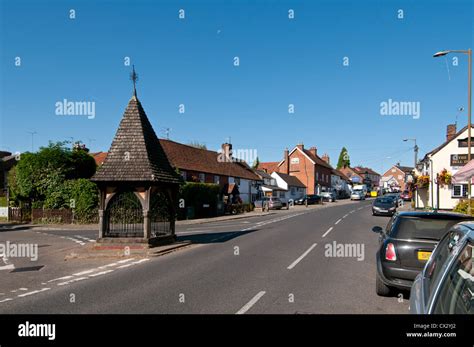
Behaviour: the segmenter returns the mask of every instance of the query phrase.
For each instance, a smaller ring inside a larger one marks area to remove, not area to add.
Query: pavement
[[[163,256],[138,256],[133,254],[112,259],[108,258],[64,259],[64,255],[91,247],[96,230],[52,230],[44,231],[26,229],[0,232],[0,242],[39,243],[39,256],[37,261],[19,258],[10,258],[6,261],[21,271],[0,270],[0,313],[237,313],[242,314],[265,313],[303,314],[314,313],[408,313],[408,293],[402,292],[393,297],[384,298],[375,295],[375,255],[378,245],[378,235],[370,231],[374,225],[385,226],[389,217],[373,217],[370,208],[371,201],[353,202],[345,200],[318,207],[292,209],[269,214],[190,225],[177,225],[178,242],[187,243],[186,247],[165,252]],[[353,245],[364,251],[356,254],[329,252],[340,245]]]

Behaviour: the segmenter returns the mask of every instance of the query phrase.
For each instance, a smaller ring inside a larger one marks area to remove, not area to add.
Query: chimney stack
[[[326,162],[328,164],[330,164],[330,159],[327,153],[326,153],[322,156],[322,160]]]
[[[297,144],[297,148],[298,148],[303,151],[304,149],[304,145],[301,141],[301,143]]]
[[[315,156],[317,156],[317,148],[313,146],[309,149],[309,152],[313,154]]]
[[[449,124],[447,127],[446,137],[446,141],[449,141],[453,139],[455,135],[457,130],[456,128],[456,124]]]
[[[287,147],[284,151],[284,160],[283,169],[282,173],[287,174],[289,174],[290,170],[289,151]]]
[[[222,149],[222,153],[223,153],[226,160],[231,161],[232,161],[232,144],[227,143],[223,143],[221,147]]]

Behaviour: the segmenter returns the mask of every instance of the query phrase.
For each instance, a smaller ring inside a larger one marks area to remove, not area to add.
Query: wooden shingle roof
[[[99,168],[91,180],[97,182],[138,182],[175,183],[181,183],[181,177],[173,170],[163,149],[148,119],[138,98],[134,95],[130,100],[124,114],[111,146],[103,163]]]

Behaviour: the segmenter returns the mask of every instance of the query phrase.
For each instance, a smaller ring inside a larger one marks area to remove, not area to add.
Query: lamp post
[[[471,104],[472,82],[472,51],[470,47],[469,49],[465,50],[447,50],[438,52],[433,55],[434,58],[438,57],[445,56],[450,53],[460,53],[468,55],[468,163],[471,159]],[[468,187],[469,203],[468,207],[469,215],[471,212],[471,177],[469,178]]]
[[[417,164],[418,149],[417,143],[415,138],[407,138],[402,140],[405,142],[410,141],[414,141],[414,168],[415,168]]]

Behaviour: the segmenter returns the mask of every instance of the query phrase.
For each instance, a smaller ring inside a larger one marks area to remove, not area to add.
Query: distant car
[[[333,192],[323,192],[320,194],[323,201],[334,202],[336,201],[336,194]]]
[[[264,197],[260,199],[259,199],[254,202],[255,208],[262,208],[262,205],[265,209],[268,205],[268,209],[281,209],[283,206],[282,202],[279,198],[275,197]]]
[[[373,231],[379,233],[379,239],[380,247],[376,255],[376,293],[381,296],[389,296],[393,288],[402,289],[410,289],[416,276],[420,273],[440,239],[446,234],[453,225],[463,221],[474,220],[474,218],[467,215],[452,213],[424,212],[398,212],[392,217],[384,232],[381,227],[373,227]]]
[[[383,197],[379,197],[374,200],[374,201],[372,205],[372,213],[374,216],[377,215],[385,215],[392,216],[396,211],[397,207],[395,199]]]
[[[424,269],[416,278],[411,288],[410,299],[410,312],[418,314],[474,314],[474,222],[462,222],[452,227],[435,249]]]
[[[363,191],[353,191],[351,194],[350,199],[353,200],[365,200],[365,195]]]
[[[401,198],[405,201],[411,201],[412,197],[412,193],[408,190],[404,190],[400,195]]]
[[[295,200],[295,204],[301,205],[305,205],[307,200],[307,202],[308,205],[312,204],[316,204],[321,203],[322,199],[321,196],[317,195],[307,195],[299,199]]]

